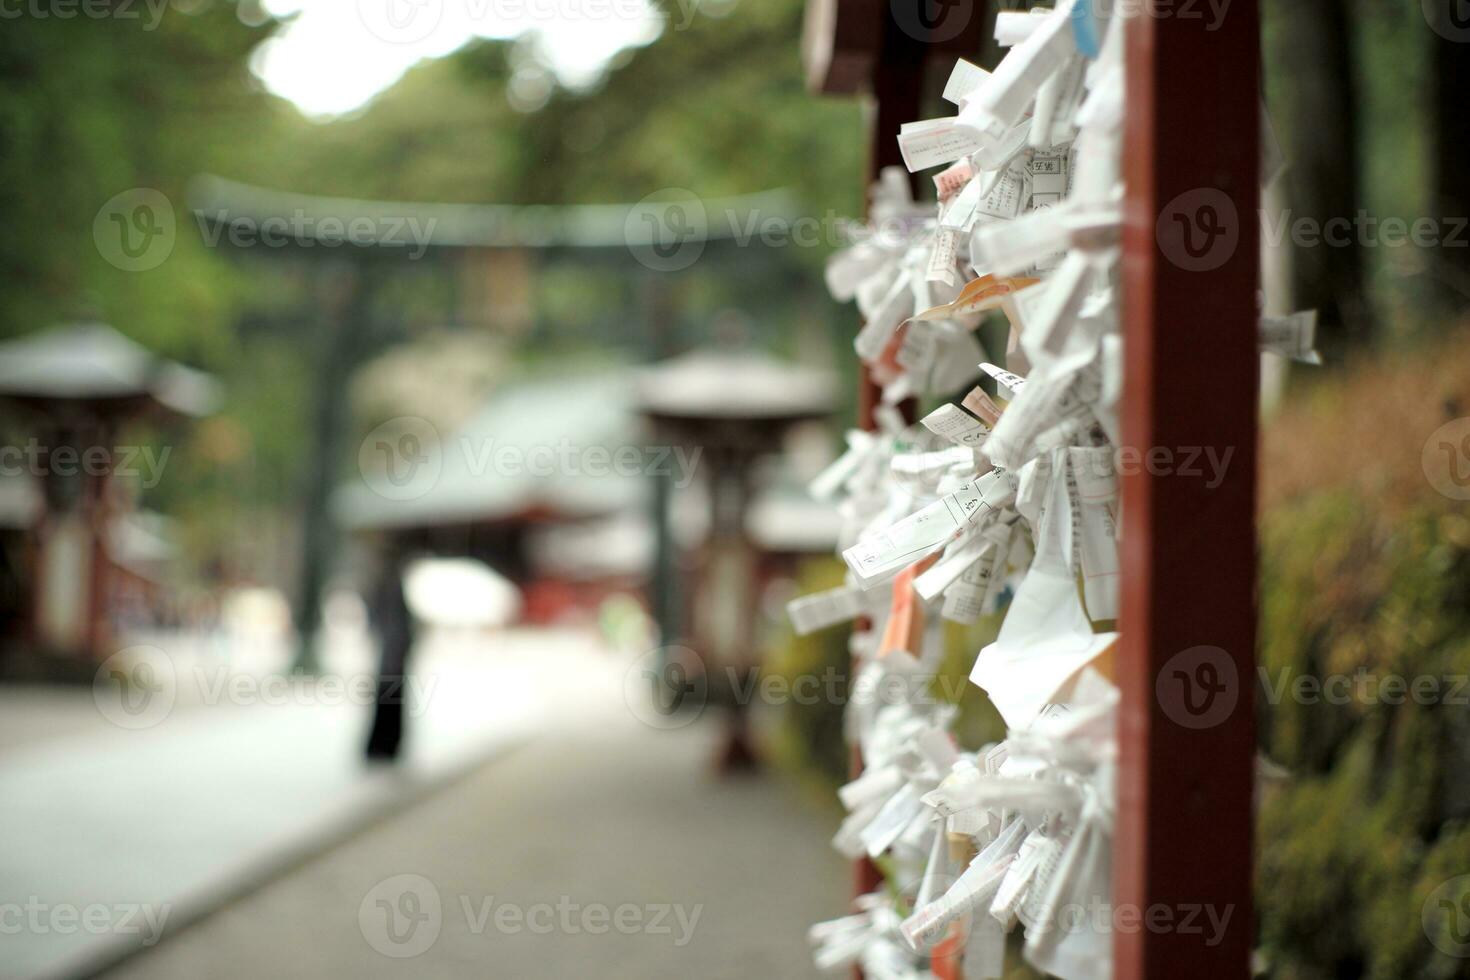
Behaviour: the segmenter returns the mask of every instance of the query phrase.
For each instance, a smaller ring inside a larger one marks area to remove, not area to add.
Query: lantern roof
[[[690,422],[793,421],[824,416],[834,410],[836,386],[831,372],[786,362],[759,351],[708,348],[695,350],[645,369],[639,377],[639,405],[644,414]]]
[[[88,402],[95,406],[113,404],[119,413],[130,410],[138,400],[150,400],[181,415],[200,416],[212,412],[219,399],[219,385],[211,376],[159,356],[105,324],[93,322],[58,326],[0,343],[0,396],[42,403]]]

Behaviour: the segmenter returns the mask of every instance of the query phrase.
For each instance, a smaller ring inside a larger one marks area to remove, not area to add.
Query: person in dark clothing
[[[406,601],[403,578],[407,563],[406,549],[396,540],[390,537],[372,590],[370,615],[376,627],[380,648],[380,662],[372,723],[366,747],[366,756],[371,761],[391,762],[398,758],[403,736],[408,662],[414,639],[414,622]]]

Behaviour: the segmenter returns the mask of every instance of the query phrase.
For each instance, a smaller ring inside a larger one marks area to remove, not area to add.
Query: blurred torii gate
[[[254,249],[268,255],[291,256],[311,269],[317,326],[311,363],[316,382],[307,431],[316,460],[302,487],[302,545],[292,612],[301,636],[295,661],[296,670],[314,671],[318,662],[311,634],[321,615],[322,597],[337,533],[328,514],[347,428],[347,400],[343,396],[349,377],[370,356],[388,345],[384,329],[395,325],[378,315],[379,292],[391,269],[422,258],[453,267],[462,307],[494,307],[504,315],[519,299],[515,280],[527,277],[528,255],[576,252],[580,263],[602,261],[636,278],[645,334],[641,339],[651,360],[674,354],[668,337],[673,312],[667,289],[668,274],[691,266],[707,246],[738,247],[740,231],[757,217],[796,217],[796,205],[786,189],[708,200],[694,198],[619,204],[544,206],[373,201],[274,190],[200,174],[190,188],[190,203],[201,232],[239,253]],[[659,523],[655,617],[667,634],[679,619],[667,523]],[[463,309],[452,311],[450,322],[476,322],[493,316],[487,308],[466,317]],[[670,493],[669,479],[654,481],[660,502]],[[511,303],[501,301],[497,291],[511,294]]]
[[[1114,929],[1114,975],[1124,980],[1249,977],[1255,927],[1252,910],[1255,598],[1255,499],[1258,373],[1257,328],[1260,71],[1258,0],[1240,0],[1211,31],[1204,20],[1180,17],[1170,0],[1139,0],[1127,26],[1124,255],[1123,260],[1125,376],[1122,422],[1125,447],[1145,453],[1151,447],[1232,449],[1234,463],[1219,486],[1140,471],[1121,476],[1123,605],[1116,679],[1121,689],[1114,909],[1136,911],[1133,929]],[[804,48],[811,88],[829,94],[866,93],[870,98],[869,184],[883,167],[901,163],[895,138],[901,123],[921,119],[928,68],[948,71],[956,57],[979,55],[989,18],[981,0],[809,0]],[[1221,203],[1211,227],[1246,244],[1216,268],[1191,272],[1167,260],[1155,232],[1166,217],[1204,225],[1202,208]],[[1203,906],[1231,914],[1220,942],[1209,947],[1200,935],[1149,926],[1148,910],[1167,908],[1175,922],[1185,909]],[[1171,683],[1206,697],[1204,713],[1180,725],[1161,696]],[[859,394],[860,423],[872,429],[873,386],[864,376]],[[872,890],[877,874],[867,864],[859,868],[859,890]]]

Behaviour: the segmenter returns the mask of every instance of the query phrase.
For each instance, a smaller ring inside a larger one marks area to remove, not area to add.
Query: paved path
[[[176,637],[153,637],[159,648],[142,660],[112,665],[127,672],[146,664],[154,697],[128,693],[104,680],[98,689],[20,687],[0,691],[0,978],[80,976],[335,842],[355,827],[418,799],[426,792],[532,733],[547,710],[530,679],[525,650],[556,646],[555,640],[509,634],[492,643],[437,642],[423,652],[413,740],[404,766],[390,769],[364,766],[361,757],[371,673],[366,662],[343,665],[339,686],[299,679],[286,682],[264,664],[221,660]]]
[[[842,913],[849,872],[828,846],[836,815],[787,784],[769,777],[716,781],[707,770],[715,728],[704,721],[672,731],[658,731],[635,718],[623,699],[626,663],[604,652],[553,644],[535,654],[537,682],[551,713],[544,731],[467,778],[305,863],[252,894],[126,961],[109,976],[124,980],[195,980],[199,977],[350,978],[372,977],[623,978],[630,980],[801,977],[814,974],[804,936],[807,923]]]

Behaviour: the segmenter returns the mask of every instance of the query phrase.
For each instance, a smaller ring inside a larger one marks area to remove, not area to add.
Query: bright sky
[[[663,28],[663,16],[646,0],[261,0],[265,11],[277,16],[297,15],[280,33],[260,47],[251,67],[271,91],[291,100],[311,116],[351,112],[394,83],[419,60],[447,55],[474,37],[507,38],[534,33],[538,55],[562,84],[575,87],[593,82],[619,50],[651,42]],[[526,73],[534,85],[522,87],[524,108],[536,108],[538,90],[543,101],[547,88],[543,74],[530,67]],[[511,96],[515,102],[517,86],[513,80]]]

